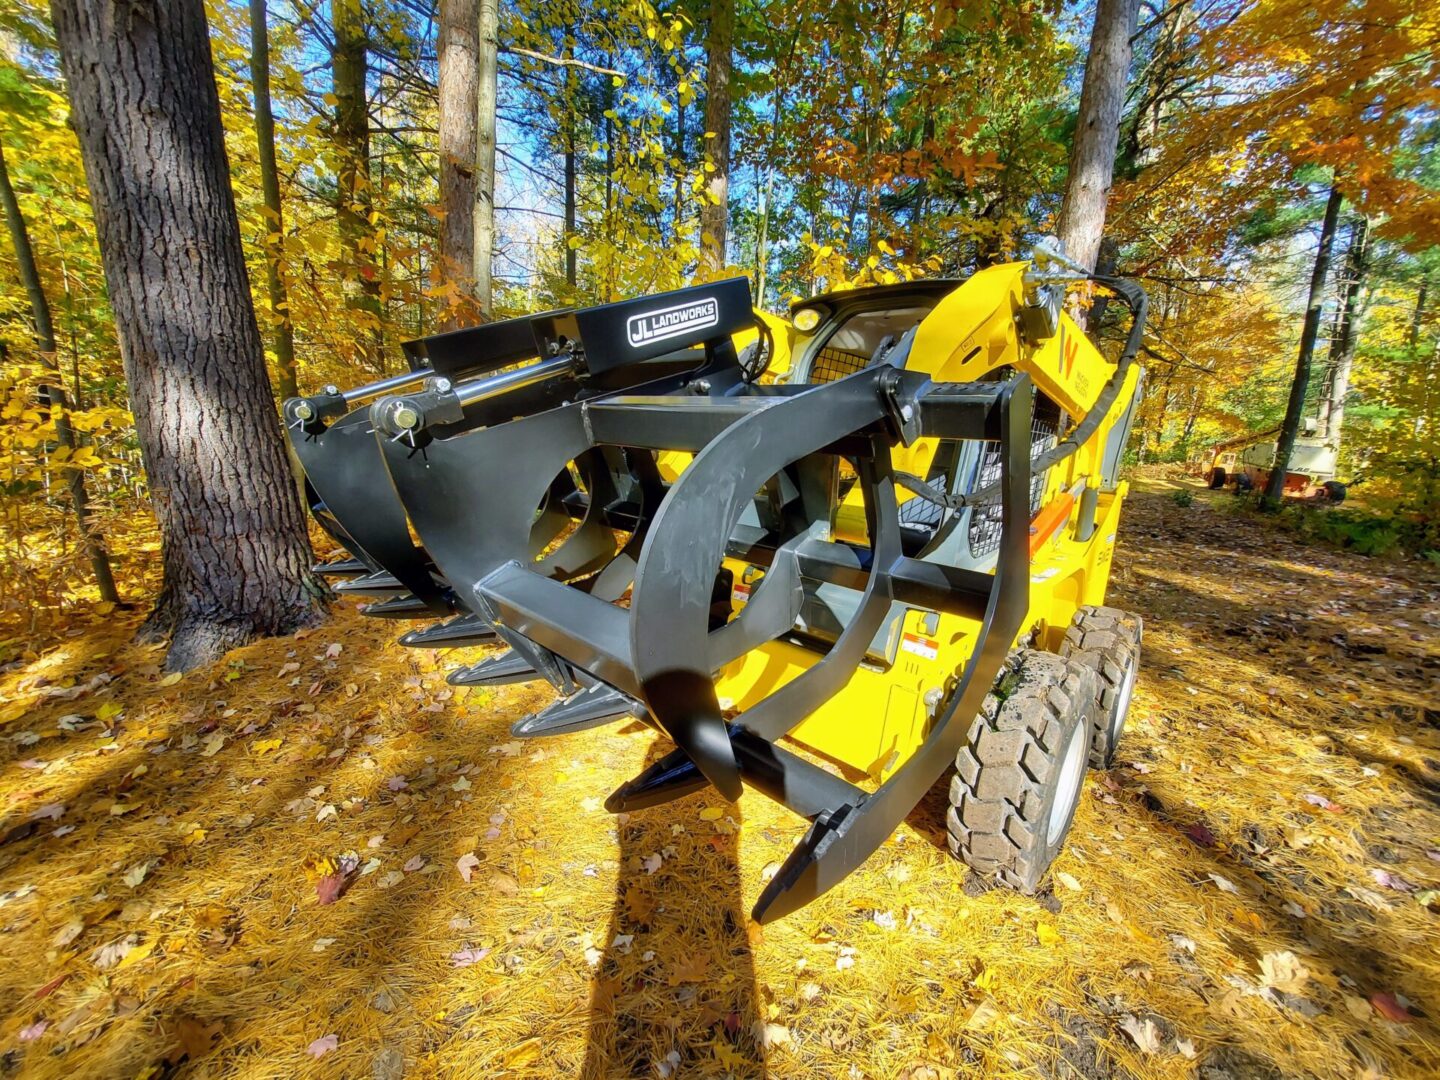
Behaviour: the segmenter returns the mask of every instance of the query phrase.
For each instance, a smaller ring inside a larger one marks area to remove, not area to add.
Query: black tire
[[[1111,607],[1083,606],[1076,613],[1061,645],[1060,653],[1094,671],[1097,677],[1097,695],[1090,755],[1091,767],[1107,768],[1112,761],[1117,744],[1122,736],[1139,667],[1144,622],[1139,615]]]
[[[1208,485],[1210,489],[1215,490],[1223,489],[1226,484],[1228,477],[1227,471],[1222,467],[1216,466],[1211,471]]]
[[[1054,654],[1024,649],[1013,652],[999,685],[987,698],[958,755],[949,791],[947,838],[951,853],[979,873],[1026,894],[1034,893],[1062,846],[1080,799],[1092,711],[1096,700],[1095,675],[1090,669]]]
[[[1335,480],[1325,481],[1322,487],[1326,501],[1332,504],[1337,504],[1343,503],[1347,495],[1347,488],[1344,483]]]

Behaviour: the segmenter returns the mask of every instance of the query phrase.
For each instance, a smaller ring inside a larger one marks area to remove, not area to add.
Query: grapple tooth
[[[574,732],[644,715],[644,706],[627,695],[604,684],[597,683],[578,692],[516,722],[510,730],[515,737],[537,737]]]
[[[398,595],[376,603],[362,606],[359,610],[362,615],[375,618],[406,619],[423,618],[433,613],[429,604],[424,600],[411,594]]]
[[[408,592],[405,586],[394,576],[384,571],[379,571],[338,583],[334,587],[334,591],[338,593],[378,594],[395,593],[403,594]]]
[[[312,566],[312,573],[327,576],[361,575],[371,573],[370,568],[358,558],[342,558],[323,563],[318,563]]]
[[[448,648],[481,645],[495,643],[497,635],[487,621],[475,614],[465,614],[424,628],[407,632],[398,639],[399,644],[409,647],[426,648]]]
[[[522,657],[511,650],[497,656],[488,658],[476,664],[458,669],[447,676],[447,683],[458,686],[479,686],[500,685],[532,681],[540,677],[539,673]]]
[[[662,804],[709,787],[709,782],[684,751],[675,750],[657,760],[632,779],[624,783],[607,798],[605,807],[610,813],[630,812]]]

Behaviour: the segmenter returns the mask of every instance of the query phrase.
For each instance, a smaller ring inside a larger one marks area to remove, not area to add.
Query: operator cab
[[[962,283],[952,278],[927,280],[827,293],[796,304],[791,307],[791,320],[798,333],[794,349],[794,360],[786,380],[792,383],[820,384],[835,381],[872,365],[885,362],[894,346],[923,320],[938,303]]]

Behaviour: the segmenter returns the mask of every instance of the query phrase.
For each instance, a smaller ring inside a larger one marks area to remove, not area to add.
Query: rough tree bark
[[[298,395],[293,326],[290,312],[286,285],[281,269],[283,258],[283,216],[275,149],[274,123],[270,97],[269,50],[266,0],[250,0],[249,8],[252,34],[250,65],[254,99],[255,125],[263,197],[266,214],[266,255],[267,287],[278,372],[280,397],[286,398]]]
[[[360,327],[361,359],[375,370],[383,369],[383,334],[379,270],[376,258],[375,232],[369,218],[371,204],[369,120],[366,84],[368,41],[359,0],[332,0],[331,9],[335,43],[332,58],[333,91],[336,101],[333,135],[339,160],[337,179],[337,220],[346,263],[343,287],[346,305],[355,317],[353,324]]]
[[[1317,253],[1311,280],[1294,376],[1270,474],[1264,494],[1264,505],[1272,509],[1278,508],[1283,497],[1284,481],[1301,421],[1310,375],[1314,348],[1318,333],[1332,248],[1343,196],[1337,187],[1332,186],[1325,209]]]
[[[1342,437],[1346,398],[1357,338],[1358,302],[1369,269],[1369,221],[1363,214],[1358,216],[1352,228],[1346,257],[1341,300],[1337,313],[1335,330],[1326,367],[1326,377],[1318,412],[1317,434],[1339,450]]]
[[[711,0],[708,48],[705,132],[714,136],[705,140],[708,162],[714,166],[706,188],[706,198],[700,209],[701,248],[700,269],[702,276],[718,274],[727,263],[728,193],[732,107],[730,85],[733,60],[734,0]]]
[[[493,285],[492,270],[495,240],[495,197],[496,117],[498,94],[498,0],[478,0],[478,42],[474,192],[475,201],[472,264],[475,293],[482,317],[488,319],[493,316]]]
[[[479,21],[476,0],[441,0],[439,7],[438,49],[439,99],[440,276],[443,281],[456,283],[464,296],[474,295],[473,267],[475,232],[479,53],[478,40]],[[451,305],[441,328],[453,329],[468,321],[463,303]]]
[[[1084,77],[1078,118],[1070,159],[1067,185],[1057,222],[1057,233],[1071,259],[1088,269],[1094,269],[1104,228],[1107,200],[1113,177],[1119,129],[1131,59],[1131,38],[1135,30],[1138,0],[1098,0]]]
[[[45,367],[55,373],[55,384],[44,384],[39,390],[42,402],[54,416],[56,441],[63,447],[73,451],[78,444],[67,414],[67,403],[57,359],[57,346],[48,298],[44,291],[25,219],[10,180],[2,146],[0,146],[0,200],[15,254],[19,273],[30,304],[37,350]],[[63,471],[82,542],[102,601],[117,603],[119,599],[107,550],[93,522],[83,469],[71,467]]]
[[[164,582],[142,635],[172,634],[166,668],[191,669],[256,636],[287,633],[321,619],[323,588],[309,573],[310,552],[302,509],[284,453],[247,278],[229,175],[203,0],[151,0],[143,5],[105,0],[54,0],[52,13],[81,149],[136,427],[162,538]]]

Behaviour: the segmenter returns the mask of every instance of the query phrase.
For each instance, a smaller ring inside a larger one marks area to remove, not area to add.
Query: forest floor
[[[660,748],[637,723],[534,743],[510,740],[509,723],[549,698],[535,686],[458,692],[443,681],[455,659],[394,646],[396,624],[362,619],[344,605],[320,631],[256,644],[184,679],[159,673],[160,651],[129,642],[140,613],[122,615],[0,670],[0,1073],[40,1077],[761,1076],[818,1078],[1063,1077],[1435,1077],[1440,1071],[1440,574],[1429,564],[1361,558],[1302,543],[1197,488],[1188,508],[1151,480],[1127,507],[1110,601],[1146,617],[1143,675],[1115,768],[1092,776],[1050,892],[1036,899],[984,888],[944,853],[941,787],[855,876],[799,913],[759,930],[745,914],[804,824],[759,796],[733,807],[706,793],[617,820],[602,799]]]

